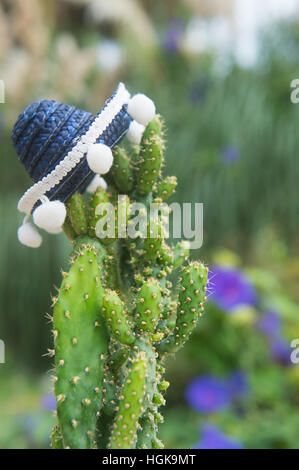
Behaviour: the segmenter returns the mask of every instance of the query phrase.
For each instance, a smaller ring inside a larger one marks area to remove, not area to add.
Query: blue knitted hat
[[[105,186],[104,179],[99,176],[108,173],[113,163],[112,149],[126,134],[133,143],[139,144],[145,127],[155,115],[155,107],[153,102],[144,95],[138,94],[131,98],[124,85],[120,83],[117,89],[107,101],[99,113],[95,116],[88,112],[55,101],[41,100],[27,107],[19,117],[12,131],[12,139],[19,158],[35,184],[25,192],[18,204],[18,209],[26,214],[23,224],[19,229],[18,236],[21,243],[33,247],[40,246],[42,240],[40,235],[35,228],[29,221],[31,213],[35,224],[51,233],[59,233],[62,229],[66,214],[64,203],[76,192],[93,191],[100,185]]]

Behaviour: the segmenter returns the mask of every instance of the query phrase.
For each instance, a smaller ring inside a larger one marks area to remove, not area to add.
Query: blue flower
[[[188,386],[186,390],[186,399],[189,405],[197,411],[203,413],[212,413],[228,407],[234,402],[240,400],[248,394],[249,388],[246,374],[241,371],[236,371],[225,378],[221,378],[211,375],[205,375],[195,378]]]
[[[243,372],[239,370],[234,372],[229,376],[228,383],[230,389],[231,397],[235,400],[239,400],[247,395],[249,391],[249,385],[247,375]]]
[[[263,315],[259,320],[257,325],[261,332],[262,332],[270,339],[274,339],[279,337],[280,336],[281,328],[281,320],[277,313],[273,311],[268,311],[263,314]]]
[[[239,160],[241,155],[239,150],[235,147],[231,145],[228,145],[221,150],[220,154],[220,158],[223,164],[224,163],[226,165],[230,165],[235,163],[235,162]]]
[[[51,411],[55,411],[56,409],[56,402],[54,393],[50,393],[50,394],[44,394],[41,400],[41,407],[46,410]]]
[[[225,381],[209,375],[205,375],[194,379],[189,385],[186,390],[186,399],[189,405],[197,411],[203,413],[211,413],[227,407],[232,403],[232,399],[229,386]]]
[[[281,329],[282,324],[281,319],[276,312],[268,311],[261,318],[258,323],[258,327],[264,334],[269,340],[270,350],[271,356],[273,360],[284,365],[291,365],[291,356],[292,350],[287,340],[283,336]]]
[[[219,266],[211,267],[209,279],[209,286],[212,291],[210,298],[219,308],[225,311],[230,312],[243,305],[250,306],[256,306],[257,302],[257,295],[254,287],[250,281],[243,272],[234,268]]]
[[[220,430],[216,427],[210,424],[206,424],[202,426],[201,433],[201,437],[195,447],[197,449],[243,449],[243,445],[240,441],[225,434]]]
[[[270,348],[271,354],[273,359],[283,365],[290,365],[291,363],[291,357],[292,349],[287,341],[283,338],[278,338],[273,340],[272,340],[270,344]]]

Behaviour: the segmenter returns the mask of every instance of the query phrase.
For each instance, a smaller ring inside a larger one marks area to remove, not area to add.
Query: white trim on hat
[[[77,165],[87,152],[89,147],[96,142],[98,138],[107,128],[116,116],[121,110],[123,106],[129,102],[130,98],[130,94],[123,83],[120,83],[117,91],[115,95],[96,118],[86,133],[81,138],[73,148],[57,166],[46,176],[29,188],[18,202],[18,210],[30,215],[33,208],[38,201],[50,190],[60,183],[61,180]]]

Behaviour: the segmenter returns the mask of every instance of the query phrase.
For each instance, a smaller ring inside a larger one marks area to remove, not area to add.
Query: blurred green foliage
[[[49,447],[49,430],[56,420],[51,410],[45,408],[43,404],[49,385],[46,377],[41,380],[21,372],[8,370],[8,366],[5,366],[6,370],[1,369],[0,408],[0,449],[24,449],[31,448],[33,449]]]

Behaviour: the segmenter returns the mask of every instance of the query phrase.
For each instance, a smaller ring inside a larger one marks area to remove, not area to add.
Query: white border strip
[[[29,215],[37,201],[46,193],[57,185],[80,161],[86,153],[90,145],[95,143],[98,138],[107,128],[111,123],[115,117],[121,110],[124,104],[127,104],[130,98],[130,94],[121,82],[115,95],[93,122],[89,129],[81,138],[73,148],[57,166],[46,176],[29,188],[18,202],[18,210]]]

